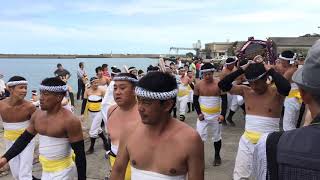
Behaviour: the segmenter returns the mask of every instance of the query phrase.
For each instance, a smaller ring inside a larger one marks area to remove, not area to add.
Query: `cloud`
[[[206,1],[176,0],[163,0],[159,1],[141,0],[134,0],[129,2],[121,3],[110,2],[100,1],[93,1],[77,2],[67,3],[67,6],[71,9],[89,13],[95,12],[110,13],[108,14],[128,16],[138,15],[142,14],[143,15],[153,15],[167,13],[183,12],[188,11],[193,11],[205,8],[216,5],[215,1],[205,0]]]

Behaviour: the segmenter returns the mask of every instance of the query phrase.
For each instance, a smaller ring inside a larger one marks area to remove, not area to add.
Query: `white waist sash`
[[[253,131],[263,133],[271,133],[269,132],[279,131],[279,122],[280,118],[274,118],[261,116],[253,115],[246,115],[246,119],[245,128],[246,131]]]
[[[172,176],[165,175],[158,173],[150,171],[140,170],[135,168],[131,166],[131,180],[184,180],[186,179],[186,175]]]

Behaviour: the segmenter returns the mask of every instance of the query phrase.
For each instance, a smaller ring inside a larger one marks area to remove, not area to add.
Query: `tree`
[[[191,52],[188,52],[186,55],[187,58],[191,58],[191,60],[194,56],[195,55]]]

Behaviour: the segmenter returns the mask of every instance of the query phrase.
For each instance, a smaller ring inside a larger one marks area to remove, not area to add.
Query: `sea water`
[[[30,98],[32,89],[38,91],[41,81],[45,78],[54,76],[53,72],[57,69],[56,64],[61,63],[64,68],[68,70],[71,74],[68,84],[72,86],[74,94],[77,92],[77,70],[79,67],[79,62],[84,62],[84,66],[89,78],[95,76],[95,68],[104,64],[109,64],[109,74],[112,66],[115,66],[123,71],[123,68],[125,64],[128,68],[132,66],[136,67],[138,70],[141,69],[145,72],[149,65],[155,65],[158,63],[158,59],[140,58],[88,58],[66,59],[21,59],[17,59],[12,58],[8,59],[0,59],[0,71],[4,76],[4,81],[7,82],[9,78],[15,75],[18,75],[26,78],[29,82],[28,89],[28,93],[27,97]]]

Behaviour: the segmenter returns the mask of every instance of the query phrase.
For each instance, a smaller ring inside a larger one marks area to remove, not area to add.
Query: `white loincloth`
[[[253,159],[253,164],[252,162],[253,167],[252,176],[253,177],[258,180],[264,180],[266,179],[267,165],[266,145],[266,141],[269,134],[270,133],[266,133],[264,134],[263,134],[254,148]]]
[[[189,103],[193,103],[193,96],[194,92],[191,88],[188,101]]]
[[[231,111],[236,112],[239,108],[240,106],[244,104],[244,100],[242,96],[238,95],[233,95],[233,96],[230,108]]]
[[[40,164],[41,162],[43,168],[42,177],[41,179],[50,180],[73,180],[74,177],[76,172],[75,171],[75,167],[74,163],[70,158],[72,155],[71,147],[70,143],[67,138],[60,138],[50,137],[42,135],[39,135],[39,155]],[[56,161],[54,162],[60,161],[60,162],[66,159],[69,159],[68,163],[63,163],[63,165],[61,166],[55,166],[48,170],[45,169],[44,166],[53,165],[49,163],[44,163],[43,158],[47,161]]]
[[[92,120],[91,127],[90,126],[89,134],[91,138],[97,138],[99,134],[103,132],[102,128],[101,127],[102,118],[101,117],[99,114],[100,114],[100,110],[99,112],[91,112],[88,110],[90,120]],[[88,97],[88,101],[99,101],[103,98],[100,96],[95,95],[91,95],[89,96]]]
[[[296,127],[300,112],[301,104],[297,98],[293,97],[290,96],[290,93],[289,94],[289,96],[286,97],[284,103],[284,108],[283,123],[283,127],[284,131],[293,130],[291,129],[296,129]],[[295,83],[291,83],[291,91],[289,92],[295,91],[298,91],[298,87]]]
[[[253,115],[246,115],[246,119],[245,132],[240,138],[238,150],[236,158],[234,171],[233,178],[234,180],[238,180],[242,178],[249,178],[252,172],[253,167],[252,166],[254,149],[256,144],[251,142],[256,141],[258,141],[263,134],[266,133],[270,133],[275,131],[279,131],[279,118],[275,118],[265,117]],[[249,134],[247,134],[247,132],[251,132],[249,133],[255,137],[253,138],[249,138]]]
[[[229,93],[227,93],[227,104],[228,102],[227,106],[227,110],[228,112],[231,108],[232,103],[233,99],[237,96],[235,95],[233,95]]]
[[[172,176],[165,175],[158,173],[150,171],[140,170],[135,168],[131,166],[131,180],[186,180],[186,175]]]
[[[177,99],[177,103],[179,107],[179,114],[181,115],[185,115],[188,101],[189,101],[189,97],[190,93],[189,85],[185,85],[181,83],[178,86],[179,91],[178,94]]]
[[[202,140],[205,141],[207,140],[207,135],[208,127],[212,127],[212,133],[213,131],[212,138],[213,142],[217,142],[217,141],[221,140],[221,132],[222,126],[220,122],[219,124],[218,118],[221,112],[221,100],[220,96],[200,96],[199,98],[199,102],[202,113],[204,116],[204,120],[200,121],[201,120],[197,119],[197,124],[196,128]]]
[[[31,180],[32,178],[32,174],[33,160],[35,144],[34,140],[32,140],[22,152],[18,155],[9,161],[9,164],[12,175],[14,179],[21,180]],[[18,131],[23,132],[28,126],[30,122],[28,121],[23,121],[25,122],[11,123],[7,123],[3,122],[3,125],[5,133],[7,132]],[[6,147],[6,152],[13,145],[18,136],[16,138],[12,139],[10,136],[8,140],[5,136],[4,139]],[[1,117],[0,115],[0,119],[1,121]]]

